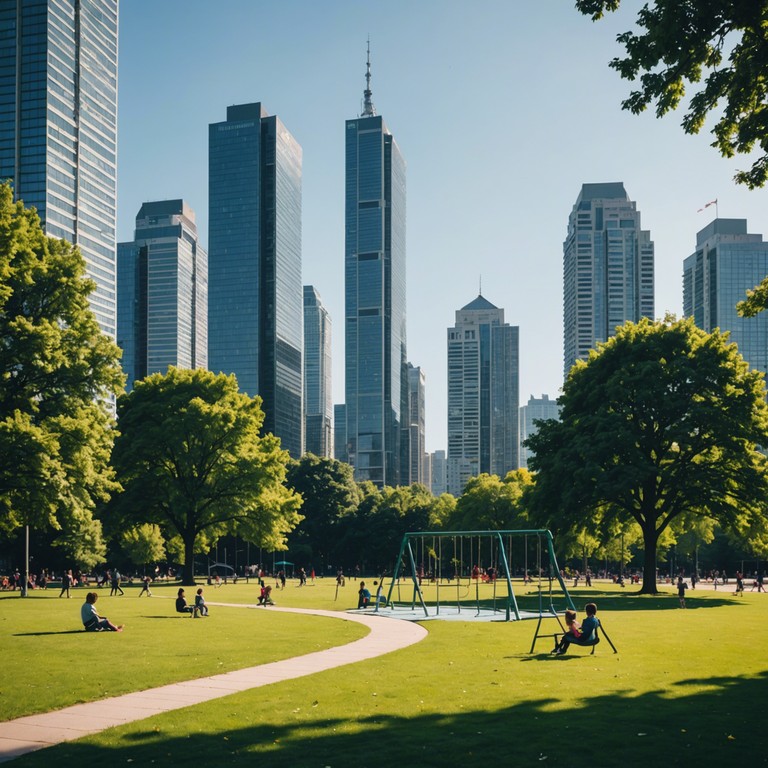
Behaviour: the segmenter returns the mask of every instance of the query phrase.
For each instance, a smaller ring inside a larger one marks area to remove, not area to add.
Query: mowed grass
[[[679,610],[676,596],[643,597],[602,586],[573,592],[577,607],[596,599],[602,620],[619,652],[615,656],[604,640],[591,657],[588,649],[575,649],[564,657],[549,656],[550,640],[542,640],[533,656],[529,652],[536,622],[490,623],[428,621],[429,636],[423,642],[377,659],[249,691],[117,728],[21,758],[19,767],[68,764],[82,766],[179,764],[290,767],[456,766],[586,764],[592,767],[656,765],[695,766],[768,765],[768,733],[762,722],[768,702],[768,660],[765,637],[768,596],[749,592],[741,599],[725,591],[688,593],[688,610]],[[291,584],[275,597],[280,602],[322,608],[333,602],[335,584],[297,589]],[[337,641],[345,622],[309,617],[311,636],[330,635]],[[272,643],[258,629],[275,630],[297,616],[256,612],[254,623],[273,620],[255,629],[263,642]],[[206,592],[208,600],[247,601],[248,587],[237,585]],[[60,646],[75,636],[60,636],[57,647],[71,664],[77,664],[76,650]],[[347,598],[334,601],[348,608],[357,592],[354,582],[347,582]],[[216,608],[216,622],[229,612],[243,618],[243,608]],[[90,642],[130,638],[129,631],[119,636],[87,636]],[[534,593],[520,596],[521,602],[538,600]],[[545,619],[542,631],[550,631],[555,621]],[[202,624],[206,622],[180,619],[176,624]],[[14,637],[12,641],[23,646],[27,639]],[[91,655],[79,662],[87,670]],[[213,618],[205,625],[210,634]]]
[[[174,599],[178,587],[153,587],[153,598],[137,598],[139,588],[124,587],[125,596],[109,597],[109,589],[98,590],[97,610],[116,624],[125,624],[124,632],[85,633],[82,628],[79,611],[88,589],[73,589],[71,599],[57,597],[60,589],[30,592],[29,598],[20,599],[17,592],[0,593],[0,658],[3,664],[0,679],[0,721],[25,715],[175,682],[262,664],[350,642],[365,635],[367,630],[359,625],[321,617],[278,614],[265,609],[210,607],[210,617],[195,619],[175,613]],[[193,588],[186,588],[187,601],[192,603]]]

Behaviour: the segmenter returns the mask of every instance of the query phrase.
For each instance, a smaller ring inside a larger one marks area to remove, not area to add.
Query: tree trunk
[[[195,533],[184,532],[183,538],[184,540],[185,560],[182,571],[182,584],[185,586],[195,586],[194,573],[194,545],[196,536]]]
[[[639,594],[658,594],[656,579],[657,534],[656,536],[655,526],[652,531],[643,530],[644,546],[644,557],[643,582]]]

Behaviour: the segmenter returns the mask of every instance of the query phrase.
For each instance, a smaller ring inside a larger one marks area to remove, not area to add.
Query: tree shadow
[[[464,768],[508,763],[522,766],[567,764],[577,758],[595,768],[638,768],[661,761],[668,766],[765,765],[768,734],[750,715],[764,710],[768,671],[751,677],[727,677],[687,680],[637,696],[630,686],[615,693],[590,695],[588,670],[582,669],[587,690],[582,701],[563,702],[555,695],[538,697],[495,710],[483,709],[481,701],[464,710],[441,713],[398,712],[396,699],[390,700],[385,711],[346,721],[322,710],[322,702],[312,702],[312,690],[305,688],[294,712],[247,706],[254,700],[238,697],[222,700],[219,706],[238,721],[229,728],[210,730],[198,719],[202,709],[191,709],[183,732],[171,728],[163,717],[118,730],[101,743],[69,742],[19,759],[20,768],[69,764],[84,768],[131,763],[132,767],[162,764],[171,765],[231,766],[249,768],[258,763],[273,768],[315,766],[382,768],[398,764],[428,768],[460,765]],[[263,690],[260,695],[267,705],[270,695]],[[376,706],[364,704],[368,712]]]

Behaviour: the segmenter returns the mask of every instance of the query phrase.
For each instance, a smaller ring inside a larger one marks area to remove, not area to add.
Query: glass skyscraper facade
[[[117,341],[123,352],[122,365],[127,377],[126,385],[129,392],[135,381],[157,372],[163,373],[171,366],[186,368],[207,368],[207,352],[208,264],[206,253],[198,243],[194,212],[182,199],[144,203],[136,217],[135,241],[118,244],[118,292]]]
[[[305,418],[305,451],[320,456],[329,457],[333,455],[333,431],[332,372],[332,327],[330,315],[322,302],[320,295],[314,287],[304,285],[304,396]]]
[[[97,285],[89,301],[103,332],[116,336],[116,171],[118,0],[1,0],[0,5],[0,179],[12,181],[15,197],[36,208],[46,233],[78,245],[87,264],[87,274]]]
[[[528,469],[528,460],[533,456],[533,452],[522,444],[539,430],[535,422],[552,419],[559,420],[560,408],[556,400],[551,400],[547,394],[543,394],[541,398],[535,398],[532,394],[527,404],[520,408],[520,467]]]
[[[484,473],[496,474],[503,478],[508,472],[518,468],[519,368],[519,327],[505,324],[503,311],[480,295],[456,313],[455,326],[447,331],[448,415],[448,438],[447,467],[448,492],[456,496],[461,495],[469,478]]]
[[[590,350],[613,335],[616,327],[630,320],[636,322],[643,317],[654,318],[654,248],[649,232],[641,229],[640,214],[636,209],[636,203],[630,200],[621,182],[611,183],[584,184],[569,218],[567,238],[564,244],[564,374],[566,378],[576,359],[586,360]]]
[[[405,163],[397,145],[381,116],[376,115],[367,88],[363,116],[346,121],[345,230],[345,394],[348,461],[353,465],[357,481],[369,480],[379,486],[400,484],[402,453],[403,405],[407,403],[406,350],[406,265],[405,236],[406,214],[406,178]]]
[[[408,397],[407,420],[405,435],[403,440],[404,454],[404,466],[402,472],[401,485],[409,485],[415,483],[425,483],[429,486],[429,480],[424,476],[425,462],[425,437],[426,379],[425,375],[421,368],[408,363],[407,368]]]
[[[768,314],[763,312],[752,318],[740,317],[736,311],[736,304],[745,298],[746,291],[755,287],[768,273],[768,244],[760,234],[748,234],[746,220],[717,218],[697,234],[696,251],[685,259],[683,265],[684,279],[683,312],[686,317],[693,317],[697,326],[708,332],[718,329],[730,332],[730,341],[736,343],[741,354],[753,369],[768,372]]]
[[[303,294],[301,276],[301,193],[302,149],[278,118],[267,114],[259,102],[228,107],[226,121],[209,125],[209,368],[215,372],[235,373],[241,392],[262,397],[265,416],[264,432],[275,434],[294,459],[303,453],[303,387],[302,364],[303,326]]]

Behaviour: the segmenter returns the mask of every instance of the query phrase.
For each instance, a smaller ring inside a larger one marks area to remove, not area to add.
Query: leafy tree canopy
[[[286,536],[300,521],[301,498],[284,485],[288,455],[274,435],[258,435],[263,422],[260,397],[251,398],[239,392],[235,377],[206,371],[170,368],[166,374],[155,374],[137,383],[132,391],[118,400],[119,436],[115,443],[113,462],[124,489],[114,500],[110,516],[112,525],[130,523],[154,523],[162,528],[168,540],[177,534],[184,543],[184,583],[193,584],[195,544],[203,537],[209,542],[229,532],[271,550],[284,549]]]
[[[508,473],[503,480],[496,475],[482,474],[469,480],[462,495],[457,499],[455,510],[448,523],[449,530],[511,530],[523,527],[527,524],[524,502],[524,494],[533,486],[533,478],[527,469],[519,469]]]
[[[44,236],[36,211],[13,202],[10,186],[0,184],[0,526],[7,534],[22,525],[66,531],[58,543],[82,565],[103,555],[100,526],[94,526],[93,509],[117,487],[108,464],[113,440],[113,423],[107,402],[122,389],[123,377],[119,363],[120,351],[111,339],[101,332],[87,299],[96,285],[85,277],[85,264],[78,250],[65,241]],[[89,541],[94,547],[88,555],[83,547]]]
[[[734,180],[752,189],[764,186],[768,177],[768,77],[768,0],[652,0],[642,5],[637,17],[639,32],[627,31],[616,38],[626,49],[626,57],[614,59],[610,64],[622,77],[640,84],[621,105],[636,115],[655,103],[656,115],[660,117],[677,108],[686,93],[686,86],[703,83],[690,99],[682,124],[684,131],[690,134],[699,133],[710,113],[716,114],[713,145],[725,157],[751,153],[757,147],[761,152],[749,170],[738,172]],[[576,0],[576,9],[595,20],[619,8],[621,0]]]
[[[339,525],[342,519],[354,512],[361,498],[361,491],[354,479],[352,467],[348,464],[331,458],[319,457],[313,454],[306,454],[297,461],[292,461],[288,468],[287,485],[303,498],[302,513],[304,518],[291,537],[291,551],[295,545],[303,544],[309,547],[309,551],[326,562],[331,556],[340,536]]]
[[[642,530],[645,562],[642,592],[655,593],[656,552],[659,539],[677,521],[702,515],[715,520],[725,527],[743,531],[764,523],[768,478],[765,458],[755,446],[768,444],[768,411],[762,374],[751,370],[725,335],[704,333],[689,320],[666,319],[663,323],[644,320],[619,327],[615,336],[573,367],[561,396],[561,421],[546,421],[528,443],[535,455],[530,462],[538,477],[530,501],[535,518],[556,530],[585,527],[599,534],[617,523],[633,519]]]
[[[163,560],[165,556],[165,545],[161,530],[156,524],[144,523],[124,531],[120,538],[121,544],[133,563],[143,566]]]

